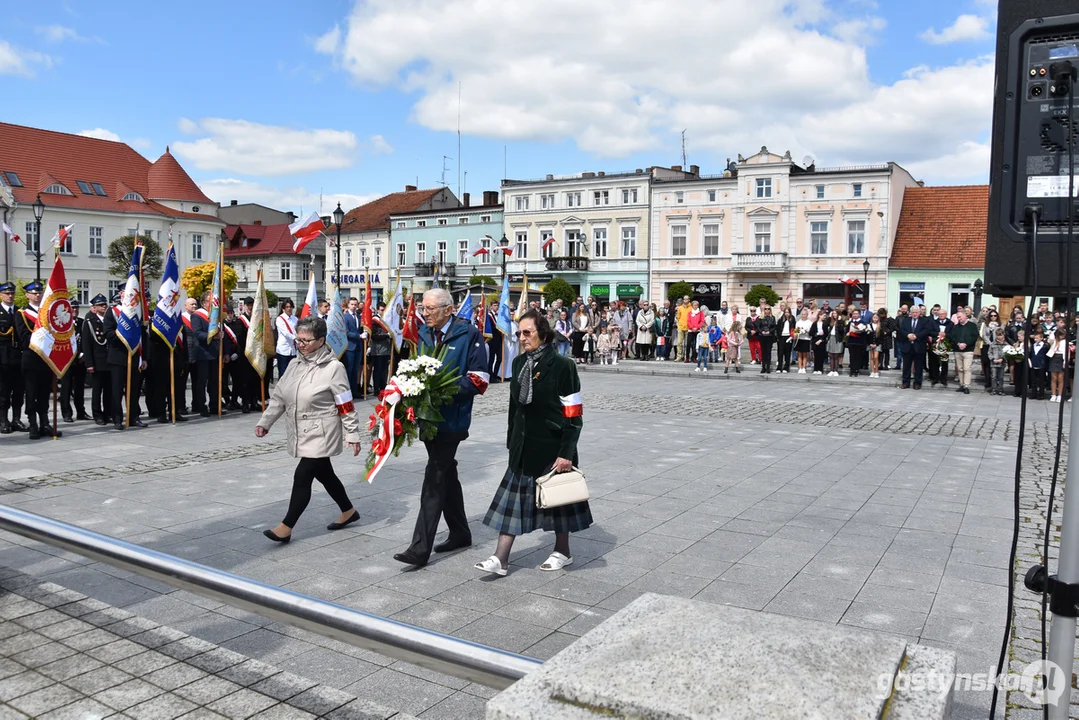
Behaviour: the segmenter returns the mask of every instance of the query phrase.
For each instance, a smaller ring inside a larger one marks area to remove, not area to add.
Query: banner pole
[[[53,399],[53,440],[57,439],[57,379],[55,375],[53,377],[52,389]]]
[[[170,403],[171,413],[171,419],[174,424],[176,421],[176,396],[175,373],[175,348],[172,348],[169,353],[170,357],[170,372],[169,376],[170,394],[171,399]]]
[[[217,413],[219,417],[222,415],[222,399],[223,391],[222,386],[223,364],[223,355],[224,351],[223,338],[223,329],[219,327],[219,343],[218,382]]]
[[[128,352],[126,378],[125,412],[125,429],[130,426],[130,420],[131,404],[130,400],[131,394],[131,374],[132,354]]]
[[[361,380],[363,391],[363,399],[366,400],[367,396],[367,353],[369,346],[368,341],[364,341],[364,350]],[[367,333],[370,339],[371,333],[370,329]]]

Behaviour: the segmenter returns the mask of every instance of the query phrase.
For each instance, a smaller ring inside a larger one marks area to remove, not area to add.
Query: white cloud
[[[0,41],[0,75],[15,75],[30,78],[34,77],[34,66],[41,66],[45,68],[50,68],[54,62],[49,55],[18,48],[5,41]]]
[[[989,37],[989,22],[986,18],[971,14],[963,14],[958,17],[953,24],[938,32],[934,28],[930,28],[922,33],[920,37],[931,44],[944,44],[958,42],[982,40]]]
[[[69,40],[77,42],[94,42],[100,44],[106,44],[103,39],[96,37],[88,37],[80,35],[75,29],[70,27],[55,24],[46,26],[39,26],[35,28],[35,32],[45,38],[48,42],[56,44]]]
[[[376,134],[370,137],[368,141],[368,147],[370,152],[375,155],[384,154],[390,154],[394,152],[394,149],[384,137]]]
[[[952,153],[929,160],[912,162],[905,166],[915,177],[927,176],[936,178],[938,182],[945,181],[950,182],[985,183],[991,155],[989,142],[966,141],[961,143]]]
[[[222,205],[227,205],[233,200],[258,203],[284,211],[292,211],[300,215],[301,211],[319,210],[320,194],[299,186],[287,187],[275,187],[232,178],[219,178],[197,183],[206,195]],[[339,201],[346,211],[382,196],[378,193],[370,194],[328,193],[321,197],[321,211],[325,214],[331,212]]]
[[[173,150],[198,169],[211,171],[216,170],[255,176],[273,176],[351,167],[360,146],[353,132],[328,129],[307,130],[280,126],[263,125],[249,121],[207,117],[198,123],[182,118],[178,124],[182,133],[208,135],[193,141],[179,141],[172,145]]]
[[[83,130],[77,133],[78,135],[88,137],[116,142],[122,142],[138,150],[147,150],[152,147],[152,143],[148,139],[142,138],[136,138],[125,140],[115,133],[107,129],[98,127],[98,128]]]
[[[425,127],[449,133],[457,129],[458,83],[461,87],[461,128],[467,134],[510,141],[574,141],[581,150],[599,157],[620,157],[640,152],[678,151],[678,133],[686,127],[689,153],[707,153],[716,161],[765,146],[796,155],[813,154],[824,164],[881,162],[890,159],[911,163],[949,157],[988,130],[991,115],[992,65],[986,60],[933,69],[917,68],[898,82],[882,86],[871,81],[865,47],[884,26],[869,3],[858,6],[859,17],[842,17],[819,1],[721,0],[624,0],[615,14],[603,3],[551,0],[546,3],[488,3],[481,0],[366,0],[355,4],[345,24],[321,37],[316,46],[362,86],[395,88],[416,96],[411,119]],[[693,157],[702,166],[710,159]]]

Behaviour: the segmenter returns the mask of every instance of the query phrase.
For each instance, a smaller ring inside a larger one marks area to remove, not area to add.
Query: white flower
[[[426,375],[429,376],[433,376],[437,373],[436,369],[432,367],[428,367],[426,371]]]

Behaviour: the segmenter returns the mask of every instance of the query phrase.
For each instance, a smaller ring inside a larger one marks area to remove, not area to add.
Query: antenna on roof
[[[319,212],[320,217],[321,215],[322,217],[323,203],[323,189],[321,186],[320,189]]]
[[[458,171],[457,194],[460,198],[462,190],[462,180],[461,169],[462,165],[461,160],[461,82],[459,79],[458,108],[457,129],[458,143]]]
[[[443,155],[443,162],[441,179],[440,184],[444,187],[448,186],[445,179],[447,169],[446,162],[448,160],[453,160],[453,157]]]
[[[682,165],[685,169],[687,161],[685,142],[686,129],[681,130],[682,161]]]

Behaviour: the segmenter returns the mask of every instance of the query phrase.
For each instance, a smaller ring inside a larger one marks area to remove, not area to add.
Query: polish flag
[[[315,282],[315,275],[311,272],[309,286],[306,298],[300,314],[300,320],[316,313],[318,305]]]
[[[488,247],[484,247],[482,238],[473,242],[470,252],[471,256],[474,257],[481,255],[488,256],[490,255],[490,250]],[[490,239],[489,235],[486,239]]]
[[[545,251],[552,245],[556,242],[554,235],[551,235],[541,246],[542,251]]]
[[[502,251],[506,256],[511,256],[513,252],[512,246],[508,245],[498,247],[498,249]]]
[[[583,415],[583,396],[579,391],[566,396],[560,396],[560,401],[562,405],[564,417],[568,418],[579,417]]]
[[[295,253],[301,252],[308,244],[319,236],[326,227],[316,212],[312,211],[306,218],[290,225],[289,228],[290,234],[295,238],[293,249]]]
[[[3,231],[8,234],[11,238],[12,242],[18,243],[20,240],[20,236],[13,231],[6,223],[3,223],[2,226]]]
[[[855,286],[859,285],[858,281],[848,276],[844,276],[840,278],[839,277],[839,281],[844,284],[850,286]]]
[[[73,224],[68,226],[60,228],[54,237],[53,237],[51,242],[54,247],[61,247],[70,235],[74,226]]]

